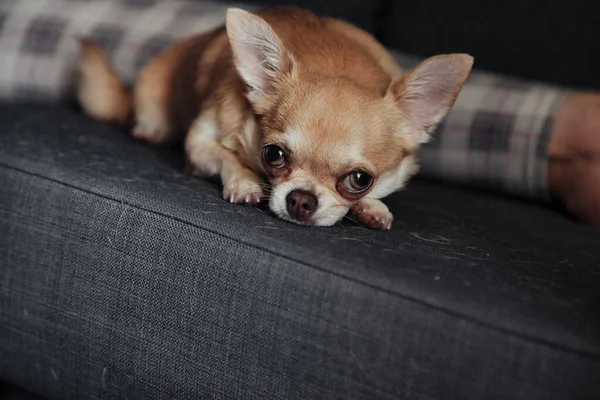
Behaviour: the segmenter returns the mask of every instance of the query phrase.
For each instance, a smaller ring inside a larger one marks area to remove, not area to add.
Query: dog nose
[[[303,222],[309,219],[315,212],[318,206],[318,201],[316,196],[310,192],[299,190],[292,190],[286,197],[287,211],[291,217],[299,221]]]

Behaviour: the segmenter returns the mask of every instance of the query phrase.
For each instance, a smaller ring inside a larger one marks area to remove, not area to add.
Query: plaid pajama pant
[[[70,95],[73,89],[74,61],[78,53],[77,36],[86,36],[98,41],[109,53],[117,69],[127,81],[132,81],[136,70],[165,46],[181,37],[208,30],[223,24],[226,8],[234,5],[207,1],[161,0],[1,0],[0,5],[0,100],[60,100]],[[480,186],[534,199],[548,199],[547,183],[548,145],[554,116],[566,93],[565,89],[477,71],[473,71],[451,111],[437,130],[432,141],[421,149],[421,175],[466,184]],[[394,53],[403,68],[411,68],[419,60],[409,55]]]

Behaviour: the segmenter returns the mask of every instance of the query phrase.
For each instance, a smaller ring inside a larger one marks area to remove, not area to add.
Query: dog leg
[[[217,130],[211,113],[204,113],[193,123],[187,136],[185,146],[188,164],[187,168],[192,174],[206,177],[219,176],[223,185],[223,198],[233,203],[244,203],[254,205],[259,203],[263,194],[261,178],[254,172],[240,163],[236,155],[217,141]]]

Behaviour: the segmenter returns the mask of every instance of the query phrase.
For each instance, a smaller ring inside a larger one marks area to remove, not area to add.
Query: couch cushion
[[[240,0],[236,1],[241,4],[252,4],[262,6],[273,6],[286,5],[304,8],[312,11],[321,16],[324,16],[343,19],[369,32],[374,33],[379,25],[381,13],[385,2],[382,0],[372,0],[368,1],[360,0]]]
[[[31,393],[20,388],[13,386],[15,385],[6,384],[0,381],[0,398],[4,400],[47,400],[46,398],[35,395]]]
[[[184,398],[305,399],[310,398],[529,399],[600,398],[600,232],[571,222],[553,210],[515,200],[418,181],[386,201],[397,218],[391,232],[371,231],[347,222],[331,228],[305,228],[280,221],[266,211],[223,202],[218,185],[181,174],[182,156],[178,149],[159,149],[134,141],[118,129],[100,124],[62,106],[0,105],[0,379],[52,398]]]
[[[441,53],[471,53],[475,58],[476,68],[569,86],[600,90],[600,51],[600,12],[590,12],[590,2],[586,0],[554,1],[542,0],[510,0],[486,2],[485,8],[479,0],[422,0],[418,1],[389,1],[379,23],[378,38],[387,46],[423,56],[429,56]]]

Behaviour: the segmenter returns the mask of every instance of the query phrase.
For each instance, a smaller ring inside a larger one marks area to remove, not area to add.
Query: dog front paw
[[[166,142],[170,135],[166,129],[160,129],[162,128],[147,126],[139,123],[132,129],[132,136],[137,139],[143,141],[153,144],[157,145]]]
[[[256,205],[258,204],[263,196],[263,192],[260,179],[250,175],[241,175],[230,178],[227,182],[224,182],[223,193],[223,198],[233,203]]]
[[[384,203],[379,200],[373,199],[362,199],[353,206],[351,213],[358,221],[358,222],[367,227],[374,229],[390,230],[393,222],[393,215]]]

